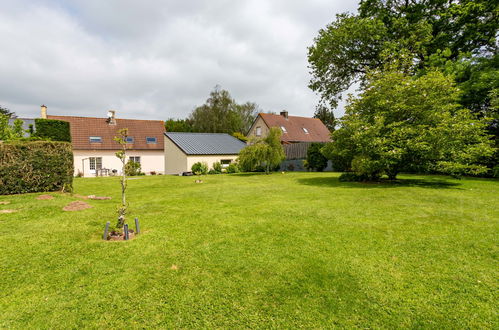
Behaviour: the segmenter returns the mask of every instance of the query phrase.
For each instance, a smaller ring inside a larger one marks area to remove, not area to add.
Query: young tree
[[[241,150],[239,154],[238,161],[240,168],[244,171],[254,171],[259,167],[263,168],[268,175],[271,171],[276,167],[285,159],[284,151],[280,142],[280,138],[282,133],[280,129],[273,127],[272,126],[267,137],[263,139],[256,139],[251,141],[251,144]]]
[[[9,118],[16,118],[16,116],[14,112],[12,112],[8,109],[4,107],[0,106],[0,115],[4,115],[8,117]]]
[[[128,136],[128,128],[123,128],[118,131],[118,135],[114,137],[114,141],[115,141],[121,146],[121,150],[115,153],[120,160],[122,164],[122,173],[120,182],[121,186],[121,204],[118,208],[118,221],[116,227],[119,229],[123,228],[125,221],[125,217],[127,212],[126,191],[127,186],[126,163],[126,156],[127,144],[126,140]]]
[[[460,92],[451,79],[439,72],[435,71],[418,78],[411,77],[399,72],[377,72],[369,75],[365,91],[357,98],[351,98],[344,117],[341,121],[341,128],[334,132],[332,138],[333,142],[326,145],[323,152],[329,159],[342,161],[362,178],[373,181],[385,173],[390,179],[395,179],[400,171],[409,167],[413,169],[437,171],[455,175],[484,173],[488,168],[479,164],[481,159],[488,157],[494,152],[490,139],[485,133],[486,121],[477,119],[469,110],[461,108],[458,103]]]
[[[316,109],[315,113],[314,114],[314,118],[320,119],[330,132],[334,131],[336,123],[336,120],[333,111],[322,104],[319,104]]]

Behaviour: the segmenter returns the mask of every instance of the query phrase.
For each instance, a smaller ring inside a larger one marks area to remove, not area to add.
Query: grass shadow
[[[337,177],[312,177],[310,178],[301,178],[297,180],[299,184],[312,186],[327,187],[350,188],[361,188],[365,189],[386,188],[411,187],[416,187],[438,189],[463,189],[457,187],[462,184],[454,182],[451,182],[445,179],[439,178],[411,179],[399,179],[394,181],[384,180],[377,182],[340,182]]]

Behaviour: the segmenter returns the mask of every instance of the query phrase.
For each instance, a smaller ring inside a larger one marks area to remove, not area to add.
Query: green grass
[[[204,176],[202,185],[194,183],[195,178],[166,176],[144,177],[129,181],[130,218],[140,217],[143,234],[130,242],[105,242],[100,239],[106,220],[114,221],[119,197],[118,178],[75,179],[75,189],[77,194],[111,196],[114,200],[88,201],[94,208],[76,212],[63,212],[60,208],[76,198],[54,193],[55,200],[35,200],[36,194],[0,196],[0,201],[11,201],[10,205],[0,205],[0,209],[19,209],[17,213],[0,215],[0,327],[26,328],[221,327],[329,327],[498,328],[498,284],[499,184],[497,180],[474,179],[452,180],[445,177],[404,175],[397,184],[340,183],[337,173],[278,173],[270,175],[226,175]]]

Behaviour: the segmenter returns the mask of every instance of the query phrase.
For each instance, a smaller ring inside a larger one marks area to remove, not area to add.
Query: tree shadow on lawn
[[[393,181],[383,180],[376,182],[340,182],[337,177],[312,177],[310,178],[301,178],[297,180],[300,184],[313,186],[347,188],[363,188],[367,189],[378,188],[388,188],[411,187],[415,187],[439,189],[464,189],[457,187],[461,185],[460,183],[450,182],[444,179],[438,178],[412,179],[398,179]]]

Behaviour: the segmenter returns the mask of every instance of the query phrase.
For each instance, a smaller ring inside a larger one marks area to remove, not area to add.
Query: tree
[[[23,128],[23,121],[19,119],[14,119],[12,126],[9,123],[9,116],[4,114],[0,114],[0,141],[5,141],[20,140],[24,138],[25,131]]]
[[[126,155],[127,145],[128,129],[124,128],[118,131],[118,135],[114,137],[114,141],[118,143],[121,147],[120,151],[116,152],[116,157],[119,158],[122,164],[122,173],[120,182],[121,186],[121,204],[118,208],[118,221],[116,227],[118,229],[122,229],[125,223],[125,218],[127,211],[126,192],[127,186]]]
[[[411,65],[408,69],[413,74],[429,66],[431,56],[438,54],[445,54],[448,60],[455,61],[461,54],[468,53],[476,57],[497,52],[496,33],[498,28],[497,5],[495,1],[485,0],[455,0],[451,1],[433,0],[362,0],[359,6],[358,15],[341,14],[330,24],[320,31],[309,51],[308,58],[312,76],[310,88],[319,94],[323,102],[334,108],[341,97],[341,93],[348,89],[355,81],[365,82],[366,74],[369,70],[379,69],[395,58],[408,58]]]
[[[327,144],[323,151],[329,159],[342,161],[363,180],[375,180],[385,174],[391,179],[395,179],[399,172],[409,167],[413,170],[434,171],[456,175],[484,173],[488,169],[479,163],[484,159],[491,156],[494,151],[489,138],[485,133],[486,122],[459,105],[460,92],[451,79],[440,72],[434,71],[420,77],[414,77],[398,72],[376,72],[369,75],[365,90],[358,98],[351,98],[346,109],[346,115],[341,121],[341,128],[335,131],[332,136],[333,142]]]
[[[9,118],[16,118],[16,116],[14,112],[12,112],[8,109],[1,106],[0,107],[0,115],[4,115],[8,117]]]
[[[178,119],[170,118],[165,121],[165,130],[168,132],[192,132],[193,128],[191,123],[189,119]]]
[[[265,173],[269,173],[285,159],[284,151],[280,142],[280,138],[282,133],[280,129],[273,127],[269,130],[268,136],[263,139],[259,138],[251,141],[251,144],[242,149],[239,154],[238,161],[240,168],[244,171],[254,171],[260,167],[264,169]]]
[[[323,155],[321,149],[323,148],[324,144],[320,143],[312,143],[309,147],[307,151],[307,155],[306,159],[307,163],[307,168],[313,170],[317,171],[322,172],[327,166],[328,159]]]
[[[193,131],[197,132],[218,133],[226,133],[231,134],[235,132],[247,132],[256,117],[258,110],[258,106],[254,103],[237,104],[228,91],[222,89],[217,85],[214,90],[210,93],[210,97],[206,100],[205,104],[194,109],[189,118],[192,125]]]
[[[325,106],[323,104],[319,104],[321,105],[318,105],[314,114],[314,118],[317,118],[321,120],[328,129],[330,132],[334,131],[336,123],[336,120],[333,111],[329,109]]]

